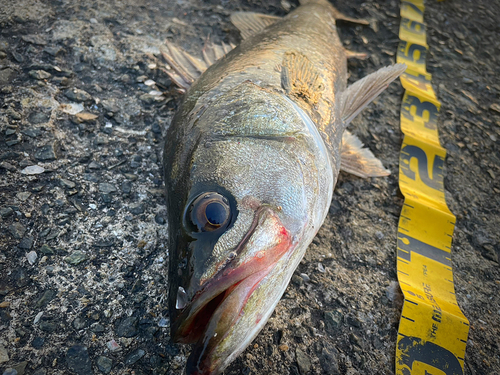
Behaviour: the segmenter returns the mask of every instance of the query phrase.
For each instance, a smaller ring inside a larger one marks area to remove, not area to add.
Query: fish
[[[186,375],[220,374],[252,341],[268,321],[304,254],[326,217],[340,169],[361,177],[387,176],[389,172],[375,156],[346,128],[355,116],[406,69],[404,63],[384,67],[347,87],[347,58],[364,56],[345,50],[339,38],[336,27],[337,20],[367,23],[344,16],[325,0],[304,1],[284,18],[250,12],[238,12],[231,15],[231,21],[241,33],[242,41],[238,46],[206,42],[199,59],[167,41],[161,50],[162,68],[185,95],[166,132],[163,163],[168,216],[169,284],[169,308],[172,342],[194,345],[186,365]]]

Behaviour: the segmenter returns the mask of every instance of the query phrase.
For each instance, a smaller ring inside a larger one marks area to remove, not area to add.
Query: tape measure
[[[405,199],[399,221],[397,251],[397,271],[399,283],[404,295],[404,302],[399,328],[396,350],[396,375],[454,375],[463,374],[465,352],[469,328],[469,323],[460,310],[455,297],[451,259],[451,244],[456,219],[446,205],[443,181],[443,169],[446,152],[439,143],[437,122],[440,106],[431,84],[431,76],[426,70],[426,56],[428,48],[426,37],[426,26],[423,19],[424,0],[407,0],[401,2],[401,21],[399,34],[400,40],[397,53],[397,62],[406,63],[409,67],[400,79],[405,91],[401,108],[401,128],[404,138],[400,154],[399,185]]]

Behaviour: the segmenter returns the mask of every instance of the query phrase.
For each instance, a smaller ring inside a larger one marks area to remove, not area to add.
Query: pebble
[[[27,236],[22,239],[19,244],[19,248],[27,250],[31,249],[34,239],[32,236]]]
[[[97,119],[98,117],[99,116],[88,112],[80,112],[75,115],[75,119],[77,123],[86,122],[91,122]]]
[[[147,93],[142,95],[138,98],[146,104],[152,104],[156,102],[157,98],[158,97]]]
[[[36,349],[39,349],[43,347],[45,340],[43,337],[38,336],[34,338],[31,344],[32,347]]]
[[[11,107],[9,107],[6,111],[6,113],[12,118],[10,119],[16,120],[20,120],[22,119],[22,115],[14,109]]]
[[[7,368],[3,373],[2,375],[18,375],[18,374],[17,370],[16,370],[12,368]]]
[[[146,353],[143,349],[137,349],[135,350],[129,354],[125,360],[125,364],[127,365],[131,365],[135,363],[141,359]]]
[[[61,177],[60,182],[61,186],[72,189],[73,188],[75,188],[76,184],[75,182],[62,178]]]
[[[77,102],[84,102],[92,100],[92,96],[90,94],[83,90],[75,88],[73,88],[65,91],[65,93],[64,93],[66,97]]]
[[[83,111],[84,110],[84,106],[80,103],[68,103],[64,104],[61,104],[59,108],[62,112],[72,115],[75,115]]]
[[[28,136],[32,138],[35,138],[41,135],[41,130],[38,128],[26,128],[28,129],[21,130],[21,133]]]
[[[80,330],[86,327],[87,325],[87,320],[84,318],[80,316],[79,316],[75,318],[72,323],[73,327],[77,330]]]
[[[37,257],[37,253],[35,251],[31,251],[26,255],[27,257],[27,259],[30,264],[31,265],[35,264]]]
[[[31,280],[27,273],[26,269],[22,268],[17,268],[13,273],[13,279],[16,286],[21,288],[27,285],[28,285]]]
[[[142,204],[136,204],[138,205],[134,205],[130,206],[129,211],[134,215],[138,215],[144,213],[144,208]]]
[[[291,280],[294,285],[299,286],[303,285],[304,281],[304,279],[298,275],[296,274],[294,274]]]
[[[100,169],[103,167],[98,163],[94,161],[93,161],[88,165],[89,169],[96,169],[94,170]]]
[[[386,289],[386,295],[388,299],[392,302],[394,302],[397,297],[401,295],[399,284],[397,281],[391,281],[389,285]]]
[[[11,207],[3,207],[1,208],[0,209],[0,216],[3,218],[9,217],[14,211]]]
[[[18,222],[15,222],[9,226],[8,229],[12,236],[17,239],[21,239],[26,231],[26,229],[22,224]]]
[[[115,352],[121,350],[121,348],[117,342],[113,339],[106,343],[106,345],[111,352]]]
[[[162,328],[166,328],[170,326],[170,320],[167,318],[161,318],[158,323],[158,326]]]
[[[362,345],[361,339],[358,336],[351,332],[349,335],[349,339],[351,343],[358,346],[359,347],[363,346]]]
[[[494,111],[500,113],[500,104],[496,103],[492,103],[494,104],[491,104],[489,108]]]
[[[37,45],[45,45],[48,43],[47,42],[44,37],[40,35],[33,34],[31,35],[25,35],[21,36],[21,39],[26,42],[29,43]]]
[[[16,62],[21,63],[25,62],[24,61],[24,58],[22,54],[15,51],[11,51],[12,56],[13,56],[16,61]]]
[[[18,138],[8,141],[5,142],[8,147],[9,145],[9,147],[17,144],[21,141],[19,140],[21,139]]]
[[[33,166],[28,166],[21,171],[22,174],[30,175],[34,175],[43,173],[46,170],[42,167],[37,165],[31,165]]]
[[[33,322],[33,324],[36,324],[34,325],[38,324],[41,319],[43,315],[43,311],[40,311],[35,317],[35,318]]]
[[[69,348],[66,354],[66,362],[70,370],[71,370],[79,375],[88,375],[93,374],[93,372],[87,348],[79,345],[76,345],[70,348]]]
[[[155,216],[155,222],[158,224],[162,225],[166,224],[166,220],[165,219],[162,215],[158,214],[156,215]]]
[[[60,53],[64,52],[64,50],[62,47],[56,46],[48,46],[43,49],[43,51],[54,57],[58,55]]]
[[[51,74],[43,70],[33,70],[29,72],[30,77],[31,77],[38,80],[43,80],[47,79],[51,77]]]
[[[92,332],[97,333],[103,333],[105,331],[105,327],[101,324],[97,323],[98,324],[94,324],[90,329]]]
[[[115,99],[103,99],[101,103],[104,109],[109,112],[115,113],[119,111],[120,109],[116,103]]]
[[[49,241],[58,237],[60,232],[59,230],[55,228],[51,228],[50,231],[50,233],[46,236],[46,240],[48,240]]]
[[[37,112],[31,112],[28,116],[28,121],[32,124],[40,124],[48,122],[50,119],[50,114],[48,113],[36,111]]]
[[[46,161],[54,160],[56,159],[55,144],[53,143],[41,147],[35,152],[34,156],[37,160]]]
[[[72,253],[64,258],[65,262],[71,265],[75,266],[80,264],[88,259],[87,255],[83,252],[79,250],[77,250]]]
[[[0,71],[0,87],[9,83],[14,79],[17,74],[17,73],[14,69],[10,68],[6,68],[1,70]]]
[[[359,328],[362,326],[362,323],[358,317],[352,316],[347,316],[346,318],[346,322],[350,325]]]
[[[124,181],[121,185],[121,189],[123,193],[128,194],[131,192],[132,188],[132,183],[129,181]]]
[[[24,202],[31,196],[31,192],[19,192],[16,194],[16,198],[22,202]]]
[[[124,337],[128,338],[136,336],[138,333],[138,318],[136,317],[125,317],[119,324],[116,329],[116,334],[120,337]]]
[[[305,375],[309,373],[312,365],[310,360],[308,356],[301,350],[297,348],[296,351],[296,359],[299,369],[301,375]]]
[[[45,306],[56,296],[56,292],[53,290],[49,289],[47,290],[46,290],[42,296],[37,302],[35,305],[36,308],[44,307]]]
[[[113,185],[109,183],[100,183],[99,186],[99,191],[106,194],[110,194],[115,192],[119,190]]]
[[[330,329],[335,330],[339,327],[342,322],[343,318],[343,313],[339,310],[335,310],[333,311],[327,311],[324,313],[325,317],[325,322],[326,326]]]
[[[3,363],[8,362],[9,360],[9,358],[7,350],[4,346],[0,345],[0,364]]]
[[[10,136],[11,135],[16,134],[16,128],[12,128],[10,127],[6,129],[5,134],[6,136]]]
[[[300,276],[305,282],[310,282],[310,278],[307,274],[303,273],[301,273]]]
[[[40,330],[46,332],[50,333],[55,332],[58,327],[58,326],[55,322],[47,320],[42,320],[39,325]]]
[[[333,375],[340,374],[338,364],[338,352],[336,348],[332,345],[328,345],[328,347],[324,347],[321,354],[320,359],[320,364],[322,368],[326,374],[331,374]]]
[[[23,375],[25,374],[25,370],[28,362],[26,361],[24,361],[12,366],[12,369],[17,372],[14,372],[18,375]]]
[[[16,167],[9,163],[4,161],[0,163],[0,168],[6,169],[7,170],[13,172],[16,170]]]
[[[137,175],[130,173],[124,173],[124,176],[128,179],[132,181],[134,181],[138,179]]]
[[[104,356],[99,356],[97,360],[97,365],[100,371],[106,374],[110,372],[112,368],[113,363],[112,359],[109,358]]]

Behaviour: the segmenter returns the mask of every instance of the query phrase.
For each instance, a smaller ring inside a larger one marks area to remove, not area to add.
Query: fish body
[[[339,14],[328,2],[319,0],[306,3],[282,19],[255,14],[235,16],[237,26],[248,34],[241,44],[205,70],[191,85],[166,134],[164,164],[169,226],[169,307],[172,339],[179,343],[195,343],[186,368],[187,374],[218,374],[249,345],[270,317],[310,243],[326,217],[339,171],[342,165],[343,137],[346,123],[402,71],[401,67],[374,77],[369,81],[347,89],[346,53],[336,32],[335,19]],[[351,141],[353,160],[376,164],[363,148],[360,152]],[[363,89],[370,94],[358,94]]]

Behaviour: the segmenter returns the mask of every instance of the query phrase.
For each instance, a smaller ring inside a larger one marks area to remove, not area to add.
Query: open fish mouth
[[[188,374],[212,374],[210,368],[219,365],[211,357],[220,342],[224,340],[231,327],[237,322],[252,294],[283,257],[292,252],[294,248],[290,234],[281,223],[275,212],[267,207],[261,207],[256,214],[257,219],[254,224],[240,244],[244,247],[252,246],[252,237],[260,225],[272,225],[272,246],[252,251],[245,250],[245,254],[252,253],[244,262],[236,264],[237,257],[203,285],[198,293],[184,306],[183,310],[173,323],[172,329],[174,341],[181,343],[197,343],[188,361]],[[259,314],[256,314],[256,325],[260,322]]]

